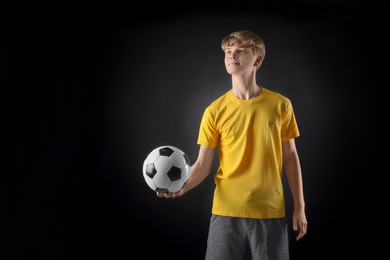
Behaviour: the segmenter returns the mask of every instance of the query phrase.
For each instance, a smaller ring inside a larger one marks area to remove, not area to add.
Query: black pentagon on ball
[[[153,178],[157,172],[157,171],[153,163],[149,164],[146,167],[146,168],[145,172],[148,177]]]
[[[181,177],[181,169],[174,166],[172,166],[170,170],[167,173],[168,176],[172,182],[180,179]]]
[[[155,191],[163,193],[169,193],[169,190],[165,188],[156,188]]]
[[[168,147],[166,147],[159,149],[159,151],[160,155],[169,157],[170,155],[174,153],[174,149],[173,151],[172,149]]]

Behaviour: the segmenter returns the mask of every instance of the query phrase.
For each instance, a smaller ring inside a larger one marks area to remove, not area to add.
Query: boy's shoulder
[[[227,91],[219,96],[219,97],[216,98],[209,103],[208,107],[212,107],[215,106],[213,107],[220,105],[220,104],[225,102],[228,96],[231,91],[232,90],[229,90]]]
[[[265,96],[268,98],[276,100],[274,101],[286,102],[290,102],[290,99],[285,95],[277,91],[268,89],[263,87],[262,88],[264,92],[265,90]]]

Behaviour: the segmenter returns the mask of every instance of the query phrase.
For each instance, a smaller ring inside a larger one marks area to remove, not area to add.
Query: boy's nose
[[[237,57],[236,53],[232,53],[230,57],[232,59],[237,59]]]

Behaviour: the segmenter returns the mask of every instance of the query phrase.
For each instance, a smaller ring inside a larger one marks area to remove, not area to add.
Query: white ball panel
[[[167,189],[171,192],[176,192],[180,190],[183,186],[184,184],[184,180],[182,179],[175,181],[171,183]]]
[[[171,156],[171,158],[173,165],[178,167],[179,168],[183,168],[185,166],[186,162],[184,158],[183,153],[175,151]]]
[[[144,164],[146,164],[153,163],[159,156],[159,149],[157,148],[155,149],[149,153],[144,162]]]
[[[170,179],[169,178],[166,174],[159,172],[154,176],[153,181],[156,187],[161,188],[167,188],[171,183]]]
[[[172,166],[172,162],[169,157],[164,156],[160,156],[156,159],[158,160],[155,160],[154,165],[158,173],[167,173]]]
[[[182,169],[183,175],[184,182],[188,181],[191,169],[191,166],[187,165],[184,165],[186,166]]]

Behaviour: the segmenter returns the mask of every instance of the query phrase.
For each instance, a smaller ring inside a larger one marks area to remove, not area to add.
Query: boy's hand
[[[297,234],[296,241],[300,240],[307,232],[307,225],[308,225],[305,213],[303,209],[295,209],[293,213],[293,230],[298,233]]]
[[[161,198],[175,198],[179,196],[183,195],[183,194],[182,190],[180,190],[176,192],[170,192],[166,193],[160,192],[156,192],[156,195]]]

